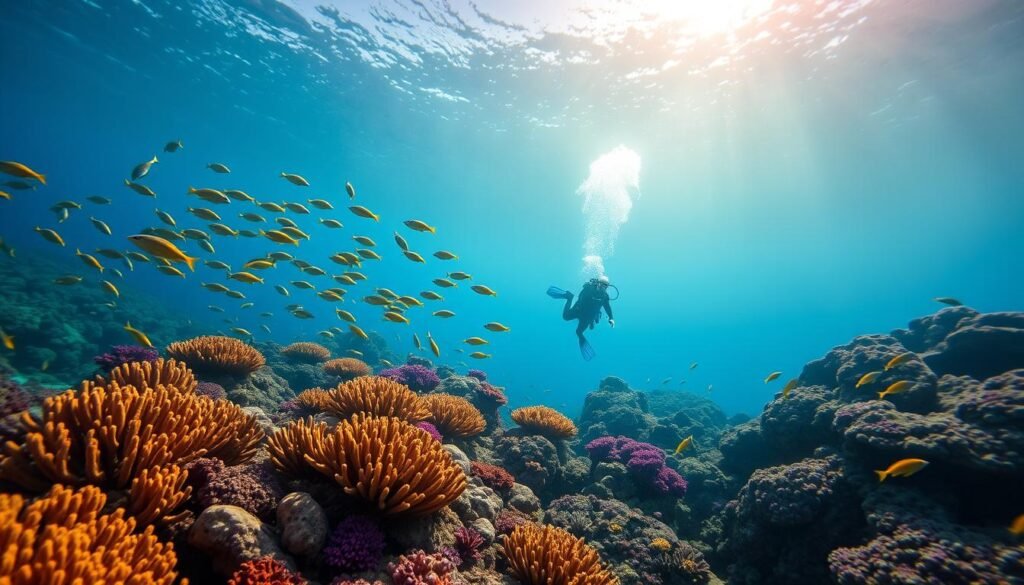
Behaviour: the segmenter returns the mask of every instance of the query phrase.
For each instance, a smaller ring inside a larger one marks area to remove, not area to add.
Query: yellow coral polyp
[[[672,549],[672,545],[666,538],[658,537],[653,539],[650,546],[652,548],[661,552],[666,552]]]

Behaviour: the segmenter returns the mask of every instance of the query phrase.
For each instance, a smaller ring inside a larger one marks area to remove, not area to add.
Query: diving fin
[[[596,356],[596,352],[586,339],[581,339],[579,345],[582,356],[584,360],[589,362]]]
[[[572,294],[568,291],[559,288],[554,286],[550,286],[545,293],[549,296],[556,299],[564,299],[571,298]]]

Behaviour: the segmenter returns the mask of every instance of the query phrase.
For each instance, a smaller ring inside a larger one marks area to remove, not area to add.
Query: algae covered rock
[[[196,519],[188,534],[188,544],[205,553],[212,559],[214,568],[223,575],[230,575],[244,562],[268,556],[282,562],[291,570],[296,569],[293,560],[282,551],[271,528],[263,523],[255,516],[241,508],[229,505],[216,505],[206,508]]]
[[[325,542],[328,531],[327,517],[322,508],[308,493],[300,492],[294,492],[285,496],[278,505],[276,513],[278,527],[281,533],[281,545],[290,553],[298,556],[311,557],[319,553]]]

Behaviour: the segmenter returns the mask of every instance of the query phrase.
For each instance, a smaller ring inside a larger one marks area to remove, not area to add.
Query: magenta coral
[[[534,520],[525,514],[513,508],[507,508],[501,510],[495,520],[494,525],[498,534],[506,535],[511,533],[516,527],[524,523],[533,522]]]
[[[433,370],[428,367],[418,364],[408,364],[394,368],[386,369],[379,372],[379,376],[391,379],[408,387],[415,392],[422,393],[430,392],[440,384],[440,378]]]
[[[292,571],[283,563],[271,557],[267,556],[242,563],[228,581],[228,585],[303,585],[308,582],[299,574]]]
[[[665,466],[665,453],[658,446],[624,437],[603,436],[593,440],[585,446],[592,460],[597,461],[613,461],[623,463],[632,475],[641,484],[661,494],[681,497],[686,493],[687,482],[674,470]]]
[[[94,357],[94,362],[107,373],[115,368],[126,363],[141,362],[150,362],[155,361],[160,357],[157,349],[134,345],[114,345],[109,351],[98,356]]]
[[[388,572],[391,573],[393,585],[442,585],[450,582],[448,575],[456,569],[455,564],[441,553],[428,554],[420,550],[407,555],[400,556],[397,562],[388,564]]]
[[[485,382],[487,379],[487,375],[484,371],[477,369],[470,369],[465,376],[477,379],[481,382]]]
[[[455,530],[455,546],[462,563],[471,564],[481,559],[482,555],[480,550],[485,542],[481,534],[472,528],[461,526]]]
[[[495,406],[499,406],[507,404],[508,400],[504,393],[501,389],[494,386],[483,380],[476,389],[477,394],[481,399],[494,404]]]
[[[385,548],[385,535],[379,526],[370,518],[363,516],[349,516],[341,521],[333,531],[323,551],[325,562],[329,567],[344,572],[360,572],[376,569]]]
[[[215,400],[227,398],[227,394],[223,386],[219,384],[210,382],[199,382],[196,389],[196,393],[210,398]]]
[[[443,442],[443,438],[440,432],[434,424],[424,421],[416,424],[415,426],[427,432],[434,439],[439,442]]]

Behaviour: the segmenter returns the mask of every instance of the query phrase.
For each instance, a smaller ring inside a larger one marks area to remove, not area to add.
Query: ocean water
[[[575,416],[585,395],[606,375],[619,375],[637,389],[687,389],[710,397],[727,412],[754,414],[806,363],[860,333],[888,331],[939,308],[933,297],[952,296],[981,311],[1019,310],[1024,296],[1024,163],[1024,4],[1013,1],[955,1],[505,2],[68,0],[8,3],[0,20],[0,159],[20,161],[47,175],[48,185],[0,202],[0,237],[20,252],[12,268],[30,274],[32,254],[65,263],[95,288],[98,280],[72,256],[75,249],[130,248],[125,236],[159,224],[154,207],[171,213],[182,227],[206,228],[184,210],[201,202],[185,193],[189,186],[243,189],[261,201],[330,200],[337,209],[292,217],[312,237],[293,250],[259,239],[215,237],[216,254],[206,254],[189,241],[186,252],[238,265],[277,248],[336,273],[329,254],[356,248],[352,235],[372,236],[383,259],[363,265],[370,282],[352,288],[344,305],[402,357],[429,331],[443,349],[438,363],[486,369],[517,406],[544,402]],[[270,285],[313,279],[286,265],[264,272],[266,285],[240,285],[254,309],[200,288],[200,282],[224,281],[222,273],[203,267],[181,280],[140,265],[122,283],[139,302],[162,304],[203,333],[246,327],[258,341],[301,342],[340,322],[331,305],[302,290],[282,298]],[[604,321],[587,334],[598,356],[584,362],[560,304],[544,295],[550,284],[577,291],[598,269],[596,257],[617,290],[614,330]],[[464,283],[427,307],[457,312],[447,321],[411,308],[409,325],[382,322],[377,309],[357,301],[376,285],[414,296],[451,270],[464,270],[499,294],[478,296]],[[143,181],[158,193],[156,200],[137,195],[122,184],[134,166],[156,154],[160,161]],[[253,228],[236,214],[257,209],[235,202],[216,207],[230,227]],[[59,224],[48,207],[66,198],[86,205]],[[428,262],[407,261],[391,239],[398,230]],[[69,245],[58,249],[31,231],[36,226],[58,229]],[[364,204],[382,217],[379,223],[355,217],[345,207]],[[401,223],[418,218],[438,228],[434,235],[411,232]],[[300,302],[318,318],[295,320],[283,306]],[[305,176],[312,186],[297,188],[278,177],[283,170]],[[92,215],[110,224],[115,235],[103,236],[88,221]],[[345,229],[330,230],[315,222],[320,216],[340,219]],[[493,320],[510,326],[509,333],[489,333],[480,326]],[[429,256],[438,249],[458,253],[458,261],[442,262]],[[89,194],[110,197],[110,207],[84,203]],[[120,324],[124,317],[115,309],[94,319]],[[461,342],[476,334],[491,344],[473,348]],[[163,144],[179,138],[185,148],[165,154]],[[226,163],[232,173],[219,176],[205,166]],[[479,362],[467,356],[475,348],[493,355]],[[770,386],[761,380],[776,369],[784,374]],[[344,194],[346,180],[358,190],[354,203]],[[75,294],[67,294],[65,311],[76,312]]]

